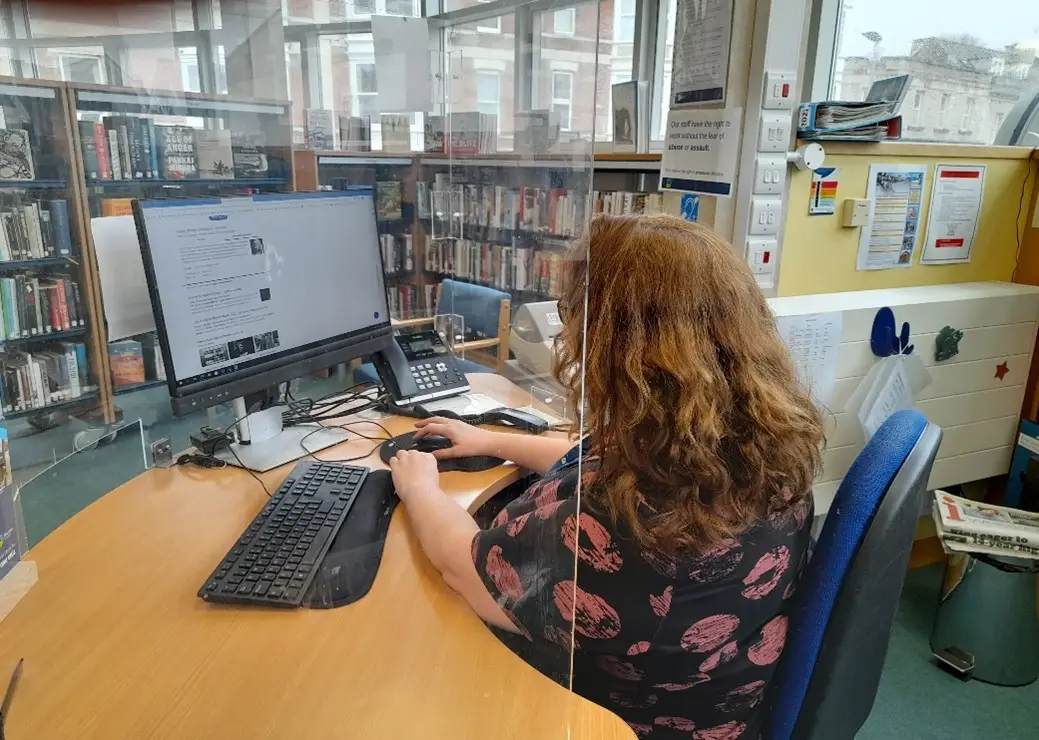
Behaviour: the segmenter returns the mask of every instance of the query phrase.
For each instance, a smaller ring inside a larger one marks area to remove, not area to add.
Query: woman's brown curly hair
[[[820,414],[796,379],[794,367],[776,329],[774,318],[747,265],[727,242],[704,227],[669,216],[597,216],[569,259],[560,307],[565,326],[556,352],[555,378],[568,389],[573,409],[585,401],[584,430],[592,437],[592,455],[600,457],[596,486],[586,494],[629,527],[643,546],[666,552],[702,551],[764,517],[798,503],[811,494],[824,436]],[[585,333],[586,288],[589,314]]]

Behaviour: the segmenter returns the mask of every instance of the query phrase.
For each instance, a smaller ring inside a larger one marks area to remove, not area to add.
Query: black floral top
[[[573,687],[577,693],[619,714],[640,737],[727,740],[757,738],[761,729],[761,699],[786,641],[787,619],[783,612],[809,553],[812,497],[699,555],[675,557],[642,549],[626,530],[595,510],[588,493],[596,474],[586,463],[583,473],[581,512],[577,515],[577,467],[566,468],[539,481],[501,512],[490,529],[479,531],[472,542],[472,557],[485,586],[519,629],[520,635],[496,631],[500,638],[532,665],[564,685],[569,685],[571,638],[574,634]]]

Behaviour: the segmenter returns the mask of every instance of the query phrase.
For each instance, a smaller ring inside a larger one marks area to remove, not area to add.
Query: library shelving
[[[73,84],[67,86],[73,120],[72,132],[79,157],[82,209],[89,218],[132,215],[131,200],[191,197],[223,197],[293,191],[293,155],[291,147],[291,104],[285,101],[249,99],[175,91],[161,91]],[[107,347],[103,357],[102,392],[107,421],[114,421],[119,415],[117,397],[165,385],[165,374],[154,331],[143,335],[103,337]],[[95,295],[97,315],[104,315],[104,296],[99,287]],[[87,236],[97,254],[89,222]]]
[[[377,188],[379,182],[401,181],[406,212],[397,233],[411,230],[414,272],[407,272],[403,296],[396,284],[402,278],[388,270],[387,287],[401,317],[408,315],[407,293],[418,297],[412,310],[427,311],[433,309],[433,289],[446,276],[507,291],[512,294],[514,307],[526,302],[557,298],[563,254],[592,212],[618,213],[648,211],[679,213],[678,195],[658,192],[660,155],[601,155],[591,159],[585,156],[497,154],[452,155],[416,152],[410,155],[363,152],[296,150],[293,154],[297,189],[337,188],[349,184],[367,184]],[[380,222],[381,234],[391,227]]]
[[[93,308],[94,272],[77,177],[78,153],[70,125],[71,117],[67,88],[63,83],[0,77],[0,387],[3,414],[8,423],[23,419],[26,428],[11,428],[11,437],[19,437],[63,424],[73,417],[85,416],[101,407],[104,366],[100,323]]]

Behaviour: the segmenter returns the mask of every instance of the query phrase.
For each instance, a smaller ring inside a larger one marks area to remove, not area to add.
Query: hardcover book
[[[0,179],[7,180],[35,180],[35,172],[28,132],[21,129],[0,129]]]
[[[305,114],[305,136],[307,147],[314,150],[330,150],[334,148],[335,119],[333,111],[325,109],[306,109]]]
[[[199,165],[195,142],[195,129],[185,126],[155,126],[158,149],[159,170],[162,178],[171,180],[182,179],[194,179],[199,177]]]
[[[232,137],[232,154],[234,173],[235,178],[243,179],[268,177],[268,161],[265,151],[266,141],[263,132],[233,132]]]
[[[197,154],[199,175],[202,179],[234,179],[232,146],[230,130],[197,130],[196,135]]]

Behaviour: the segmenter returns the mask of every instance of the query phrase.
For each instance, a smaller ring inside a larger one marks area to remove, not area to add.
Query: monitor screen
[[[312,356],[390,325],[372,193],[371,189],[358,189],[344,192],[257,195],[249,197],[138,202],[136,214],[161,341],[167,354],[169,385],[175,395],[201,385],[209,387]]]

